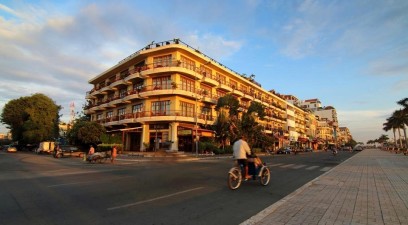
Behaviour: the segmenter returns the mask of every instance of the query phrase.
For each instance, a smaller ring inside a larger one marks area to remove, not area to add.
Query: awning
[[[125,131],[129,131],[133,130],[142,129],[142,127],[135,127],[133,128],[129,128],[119,129],[107,131],[107,133],[114,132]]]
[[[182,123],[178,125],[178,135],[195,135],[195,131],[197,131],[198,136],[213,137],[215,136],[215,131],[206,129],[204,129],[197,127],[196,129],[196,126],[192,124],[190,124]],[[186,132],[182,130],[188,130],[191,132]]]

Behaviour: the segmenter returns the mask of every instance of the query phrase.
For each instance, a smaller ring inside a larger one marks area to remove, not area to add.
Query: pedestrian
[[[88,155],[91,155],[95,153],[95,149],[94,149],[93,145],[90,145],[90,149],[89,150]]]
[[[117,147],[115,146],[113,146],[111,153],[111,162],[113,165],[115,158],[116,160],[117,154]]]

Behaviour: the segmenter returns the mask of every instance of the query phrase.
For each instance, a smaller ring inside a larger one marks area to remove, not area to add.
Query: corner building
[[[215,133],[209,127],[215,123],[217,116],[215,107],[219,98],[229,93],[235,96],[240,102],[240,110],[245,111],[250,105],[251,101],[257,101],[264,105],[267,116],[259,121],[265,128],[265,132],[276,137],[275,147],[280,147],[288,134],[285,128],[287,121],[287,102],[278,96],[261,88],[259,84],[252,79],[241,75],[237,73],[178,39],[150,44],[129,56],[104,72],[93,78],[88,82],[94,87],[86,95],[88,102],[84,113],[91,116],[91,121],[95,121],[103,125],[111,135],[121,135],[124,151],[151,151],[159,149],[165,149],[171,151],[195,151],[193,145],[195,137],[214,137]]]

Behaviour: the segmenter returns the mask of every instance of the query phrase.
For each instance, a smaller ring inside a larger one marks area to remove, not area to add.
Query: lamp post
[[[195,95],[195,135],[194,139],[196,152],[196,156],[198,157],[198,104],[199,96],[198,98],[199,93],[196,92]],[[194,149],[194,145],[192,145],[193,147]]]
[[[197,139],[198,135],[198,101],[197,96],[196,94],[195,103],[195,137],[194,142],[195,140],[196,155],[198,158],[198,137]]]

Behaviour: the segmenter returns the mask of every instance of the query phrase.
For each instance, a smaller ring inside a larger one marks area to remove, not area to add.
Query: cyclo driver
[[[237,158],[237,163],[243,167],[244,169],[243,173],[242,173],[245,180],[252,178],[250,177],[248,173],[248,164],[247,155],[251,155],[251,151],[249,146],[247,142],[246,143],[246,138],[245,136],[241,136],[233,145],[233,156],[236,160]]]

